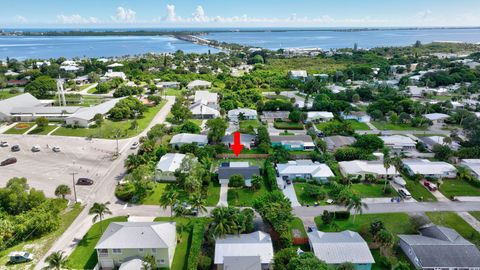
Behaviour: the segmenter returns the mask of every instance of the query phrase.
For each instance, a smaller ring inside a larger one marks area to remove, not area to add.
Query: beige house
[[[167,268],[171,266],[173,259],[176,246],[176,225],[174,222],[170,223],[156,222],[113,222],[108,227],[98,242],[95,248],[98,258],[98,267],[106,269],[120,267],[124,264],[130,263],[134,260],[142,260],[148,255],[154,256],[157,266],[163,268]]]

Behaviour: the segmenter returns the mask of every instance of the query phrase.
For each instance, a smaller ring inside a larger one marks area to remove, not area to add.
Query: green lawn
[[[399,131],[406,130],[427,130],[427,128],[423,127],[413,127],[407,124],[394,124],[386,122],[372,122],[372,124],[380,130],[395,130]]]
[[[34,135],[46,135],[50,132],[54,130],[54,129],[58,127],[55,125],[48,125],[42,129],[38,127],[33,130],[27,134]]]
[[[115,222],[126,222],[128,217],[114,217],[94,224],[80,241],[77,246],[72,253],[68,258],[68,267],[75,269],[93,269],[97,262],[97,256],[94,248],[103,233],[107,228],[110,223]]]
[[[363,131],[370,130],[369,126],[367,124],[360,122],[359,122],[355,120],[346,120],[346,122],[348,122],[354,130]]]
[[[211,181],[208,187],[207,191],[206,206],[216,206],[219,201],[220,195],[220,185],[219,183],[215,181]]]
[[[444,180],[439,189],[441,193],[445,195],[446,197],[451,198],[455,196],[480,196],[480,188],[472,185],[465,181],[458,179],[449,180],[451,179],[447,180]]]
[[[97,90],[97,88],[95,87],[92,88],[87,91],[87,93],[92,94],[96,94]]]
[[[246,129],[250,127],[250,126],[254,128],[258,128],[261,124],[258,120],[241,120],[240,119],[239,124],[240,129]]]
[[[9,98],[14,97],[23,93],[24,92],[18,91],[17,93],[13,93],[13,94],[9,92],[11,90],[9,89],[3,89],[5,90],[0,90],[0,100],[4,99],[8,99]]]
[[[286,130],[282,132],[278,135],[283,136],[292,136],[296,134],[289,132]]]
[[[160,198],[165,189],[168,184],[166,183],[155,183],[155,187],[152,193],[142,200],[141,204],[148,205],[159,205]]]
[[[203,120],[201,119],[190,119],[187,121],[190,121],[194,123],[199,126],[201,126]]]
[[[437,200],[434,195],[425,188],[419,181],[407,180],[409,179],[404,177],[407,183],[406,187],[407,189],[411,194],[414,199],[418,201],[434,202],[437,201]]]
[[[85,89],[91,86],[93,84],[91,83],[89,84],[85,84],[80,86],[79,89],[80,91]]]
[[[52,135],[62,136],[66,136],[87,137],[91,136],[95,138],[106,138],[113,139],[115,130],[121,130],[121,138],[127,138],[135,136],[144,130],[149,124],[161,108],[165,105],[166,101],[163,101],[160,105],[153,107],[149,108],[147,112],[144,113],[143,117],[137,120],[138,124],[138,129],[130,129],[132,120],[122,121],[117,121],[105,120],[101,127],[83,128],[72,128],[62,127],[55,131]]]
[[[34,124],[33,122],[31,123],[19,123],[15,126],[4,132],[4,134],[23,134],[31,128]]]
[[[34,265],[38,262],[38,259],[42,258],[48,251],[54,243],[65,231],[71,224],[80,213],[84,209],[79,204],[75,204],[72,208],[68,209],[60,215],[60,224],[59,228],[55,231],[40,238],[21,243],[9,248],[5,250],[0,251],[0,267],[2,270],[4,266],[7,266],[8,260],[8,254],[13,251],[27,251],[33,254],[34,258],[33,262],[28,264],[24,264],[8,265],[8,269],[33,269]]]
[[[440,225],[451,228],[457,231],[462,236],[478,246],[480,243],[480,233],[473,228],[464,220],[454,212],[428,212],[426,214],[434,224]]]
[[[179,89],[176,89],[168,88],[163,91],[165,92],[162,92],[162,95],[170,96],[174,96],[178,97],[184,95],[184,91]]]
[[[303,223],[301,219],[297,217],[294,217],[292,221],[291,221],[289,226],[290,230],[294,230],[294,229],[299,231],[300,233],[300,237],[307,237],[307,234]]]
[[[296,195],[298,200],[301,205],[313,205],[316,203],[318,203],[322,205],[326,204],[324,200],[322,201],[316,200],[306,195],[303,191],[305,187],[313,184],[307,183],[306,183],[297,182],[293,183]],[[323,186],[320,186],[322,190],[326,192],[328,191],[326,187],[322,185]]]
[[[260,189],[254,191],[251,189],[246,187],[242,188],[229,188],[227,196],[227,198],[229,206],[252,206],[255,199],[263,195],[268,192],[263,183],[261,183],[261,185]]]
[[[470,212],[470,214],[476,218],[476,219],[480,221],[480,211],[475,211],[477,212]]]
[[[350,187],[351,190],[359,195],[363,198],[367,198],[388,197],[397,197],[398,193],[392,188],[392,193],[389,195],[385,195],[383,191],[384,187],[384,185],[378,184],[365,184],[359,183],[357,184],[352,184]]]
[[[279,121],[275,121],[274,123],[274,127],[277,129],[286,130],[291,129],[296,130],[300,130],[304,129],[304,127],[302,123],[290,122]]]

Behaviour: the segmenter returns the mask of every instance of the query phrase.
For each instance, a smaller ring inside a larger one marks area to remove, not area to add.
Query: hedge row
[[[264,164],[264,180],[266,188],[270,191],[277,190],[278,188],[276,177],[276,172],[274,167],[273,166],[271,161],[267,159]]]
[[[202,221],[198,221],[193,224],[192,232],[190,249],[188,257],[187,270],[194,270],[198,269],[199,258],[201,254],[201,249],[203,238],[205,231],[205,227],[203,222]]]

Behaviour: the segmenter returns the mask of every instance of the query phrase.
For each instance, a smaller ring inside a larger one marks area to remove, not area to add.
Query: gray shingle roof
[[[242,175],[244,179],[251,179],[253,175],[260,175],[260,171],[258,166],[252,166],[248,167],[220,167],[218,170],[218,175],[219,179],[229,179],[232,175],[236,175],[237,174]]]

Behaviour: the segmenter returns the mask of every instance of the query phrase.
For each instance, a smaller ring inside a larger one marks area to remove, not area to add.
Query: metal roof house
[[[244,145],[244,148],[249,149],[251,149],[256,143],[256,135],[246,134],[241,133],[240,136],[240,143]],[[234,142],[234,135],[232,134],[228,135],[227,135],[222,138],[221,142],[229,148]]]
[[[211,119],[216,118],[220,116],[220,112],[216,109],[208,105],[207,101],[205,100],[201,100],[192,104],[189,108],[192,114],[192,117],[196,119]]]
[[[257,119],[257,115],[258,115],[256,110],[245,108],[240,108],[236,109],[228,111],[228,118],[231,120],[240,120],[240,115],[243,115],[243,118],[246,120],[253,120]]]
[[[448,163],[441,161],[432,161],[425,159],[403,159],[403,165],[407,172],[411,175],[415,175],[417,174],[425,176],[423,177],[442,178],[455,178],[457,173],[456,168],[452,165]]]
[[[387,171],[384,166],[382,161],[377,161],[354,160],[352,161],[343,161],[338,163],[341,174],[346,177],[351,176],[356,177],[360,177],[364,178],[366,174],[367,175],[372,175],[378,178],[391,178],[400,174],[398,173],[392,165]]]
[[[332,151],[333,151],[341,147],[346,146],[353,144],[357,140],[353,137],[349,136],[343,136],[338,135],[334,136],[331,136],[325,137],[322,139],[326,142],[327,148],[327,150]]]
[[[105,102],[95,106],[82,108],[77,111],[73,114],[66,118],[66,124],[69,125],[83,127],[88,127],[93,123],[93,119],[96,114],[106,115],[117,103],[119,101],[124,98],[117,98]]]
[[[356,270],[370,270],[375,261],[365,240],[356,232],[351,231],[335,232],[323,232],[316,230],[314,230],[306,235],[308,235],[309,243],[316,257],[330,265],[338,265],[347,262],[354,264]]]
[[[206,89],[211,88],[212,83],[207,81],[201,80],[195,80],[189,83],[188,83],[187,87],[189,90],[200,89]]]
[[[416,146],[416,142],[412,139],[410,137],[399,135],[393,135],[389,136],[379,136],[379,138],[383,141],[385,146],[390,148],[391,149],[395,152],[400,152],[405,151],[414,150]]]
[[[185,154],[175,153],[167,153],[161,157],[159,161],[156,166],[155,173],[155,181],[174,181],[177,179],[174,175],[175,171],[179,169],[181,164],[186,156]]]
[[[208,144],[208,137],[205,135],[194,134],[186,133],[179,133],[181,134],[177,134],[172,137],[169,144],[174,147],[179,147],[185,144],[195,144],[199,146],[200,147],[202,147]]]
[[[307,112],[307,117],[306,122],[325,122],[329,121],[334,118],[334,117],[333,113],[325,111],[311,111]]]
[[[214,263],[218,270],[254,270],[271,269],[273,262],[273,258],[274,254],[272,240],[269,234],[259,231],[248,234],[228,235],[226,237],[216,239],[215,246],[215,250]]]
[[[476,246],[459,235],[455,230],[437,225],[427,225],[419,230],[420,235],[399,235],[399,245],[409,259],[417,268],[426,270],[445,269],[455,269],[476,270],[480,268],[480,252]]]
[[[135,259],[141,259],[148,255],[154,256],[157,266],[162,267],[170,267],[172,263],[177,242],[176,237],[176,225],[174,222],[170,223],[154,222],[112,222],[107,228],[98,242],[95,247],[98,259],[98,263],[101,268],[111,268],[118,267],[123,263]]]
[[[462,159],[459,165],[468,169],[472,175],[473,176],[477,178],[477,179],[480,178],[480,159]]]
[[[288,163],[282,164],[277,164],[277,171],[280,177],[292,180],[297,178],[309,180],[314,180],[322,182],[328,182],[328,178],[334,176],[334,174],[329,167],[325,164],[320,163],[309,160],[298,160],[294,161],[288,161]]]
[[[272,146],[274,147],[276,146],[280,146],[290,151],[310,151],[314,150],[315,146],[315,145],[311,137],[307,135],[287,135],[285,136],[270,136]]]

